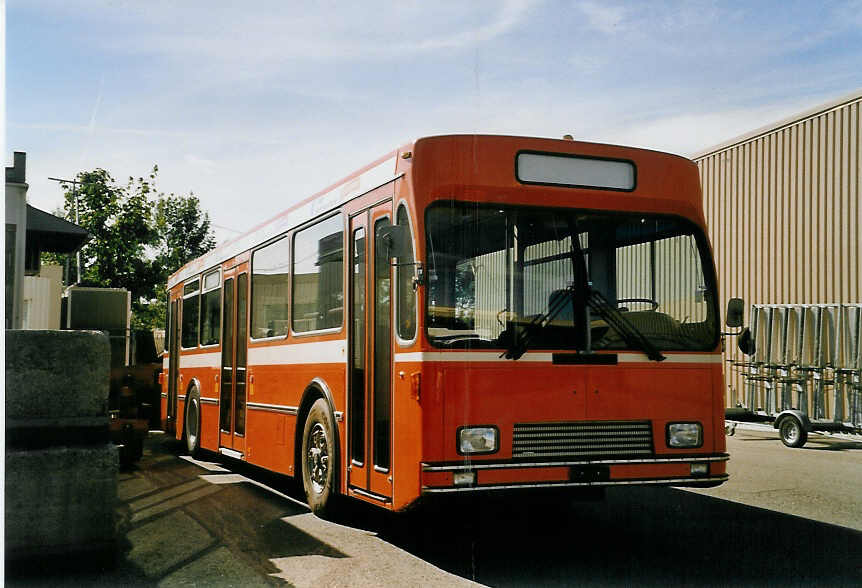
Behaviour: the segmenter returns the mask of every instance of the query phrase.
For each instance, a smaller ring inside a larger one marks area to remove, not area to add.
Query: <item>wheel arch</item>
[[[776,417],[773,423],[773,427],[776,429],[780,429],[782,422],[788,418],[794,418],[799,421],[806,432],[812,432],[812,425],[807,415],[801,411],[796,409],[790,409],[782,412]]]
[[[324,399],[327,404],[334,431],[334,437],[333,442],[336,455],[335,462],[339,465],[334,470],[334,484],[336,491],[340,493],[340,461],[341,457],[340,434],[334,406],[334,400],[330,388],[324,380],[316,377],[306,387],[298,410],[295,431],[293,464],[294,468],[294,477],[301,480],[302,472],[302,439],[306,420],[313,404],[319,399]]]

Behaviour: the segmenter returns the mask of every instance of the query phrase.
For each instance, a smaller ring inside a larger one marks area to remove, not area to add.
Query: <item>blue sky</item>
[[[567,132],[579,139],[645,146],[688,155],[737,135],[862,88],[862,0],[827,2],[646,2],[521,0],[457,2],[258,2],[98,0],[6,0],[6,160],[14,149],[28,152],[29,201],[37,207],[53,211],[61,202],[60,190],[47,176],[71,177],[80,170],[103,167],[119,179],[141,175],[158,163],[162,191],[199,194],[215,225],[242,231],[408,140],[433,133],[476,132],[559,137]],[[219,238],[233,235],[220,227]]]

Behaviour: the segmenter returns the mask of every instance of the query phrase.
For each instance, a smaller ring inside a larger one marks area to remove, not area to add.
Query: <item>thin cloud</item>
[[[186,164],[195,169],[207,174],[213,174],[219,165],[214,161],[188,152],[183,158]]]
[[[328,10],[262,15],[262,11],[237,15],[234,10],[220,10],[218,6],[173,8],[170,19],[159,23],[154,16],[145,29],[122,30],[132,23],[119,23],[119,32],[102,36],[92,41],[109,51],[162,55],[187,60],[193,56],[206,62],[233,62],[251,60],[259,67],[285,63],[295,59],[327,60],[398,59],[408,54],[468,48],[496,39],[521,25],[538,0],[507,0],[500,6],[496,3],[469,3],[460,6],[450,5],[448,10],[429,11],[422,8],[393,10],[388,5],[374,6],[363,4],[351,8],[339,6],[337,18]],[[186,12],[189,18],[180,17],[177,12]],[[356,33],[357,24],[362,32]]]
[[[160,190],[199,194],[214,223],[241,229],[261,221],[413,137],[453,132],[481,132],[558,137],[570,132],[579,139],[642,145],[684,154],[702,149],[791,113],[862,86],[859,0],[824,4],[788,2],[726,4],[717,0],[634,2],[595,0],[443,2],[293,3],[261,0],[245,11],[222,1],[45,0],[10,3],[7,34],[8,136],[12,148],[27,151],[32,200],[48,211],[63,195],[45,177],[67,177],[82,169],[103,167],[119,178],[141,174],[158,162]],[[253,206],[236,207],[236,194],[246,194]],[[76,159],[91,135],[92,141],[83,164]],[[95,93],[104,74],[104,92]]]
[[[622,25],[625,15],[625,10],[620,6],[613,6],[604,3],[600,4],[596,2],[589,1],[579,2],[578,6],[587,18],[590,27],[603,33],[607,34],[611,34],[622,31]]]
[[[497,17],[489,23],[470,30],[463,31],[454,35],[427,39],[414,43],[403,45],[398,48],[426,51],[440,49],[462,48],[489,41],[506,33],[518,26],[522,21],[529,10],[536,2],[521,0],[509,0],[503,3],[503,7]]]

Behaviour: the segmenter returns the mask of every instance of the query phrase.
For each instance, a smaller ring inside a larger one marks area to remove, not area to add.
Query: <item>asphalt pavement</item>
[[[733,436],[728,437],[728,450],[732,457],[728,464],[729,482],[715,488],[692,491],[709,496],[862,531],[862,440],[859,436],[812,434],[803,448],[788,448],[783,446],[776,431],[768,426],[740,425]]]
[[[120,474],[118,514],[123,522],[123,539],[114,567],[83,561],[73,569],[55,562],[6,579],[9,586],[352,586],[457,586],[462,585],[519,586],[741,585],[856,586],[862,584],[862,512],[860,503],[862,444],[853,440],[813,437],[803,449],[784,448],[774,433],[738,430],[728,441],[731,481],[715,489],[691,491],[669,488],[611,488],[602,502],[579,502],[555,493],[469,495],[427,503],[398,516],[350,500],[335,523],[312,516],[292,481],[237,462],[216,462],[215,455],[196,462],[184,455],[180,445],[160,434],[150,435],[140,464]]]
[[[160,433],[150,433],[141,461],[119,474],[117,517],[123,534],[115,562],[64,561],[49,565],[14,570],[5,580],[8,586],[229,586],[244,587],[293,585],[298,587],[357,586],[467,586],[476,584],[446,572],[397,547],[379,540],[376,533],[323,520],[311,514],[294,482],[232,460],[224,464],[183,456],[182,445]],[[350,510],[371,520],[382,513],[363,512]]]

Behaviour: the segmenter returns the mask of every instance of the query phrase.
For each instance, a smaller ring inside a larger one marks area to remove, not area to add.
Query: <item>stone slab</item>
[[[111,444],[92,446],[60,447],[26,451],[7,448],[5,464],[5,542],[7,559],[26,558],[35,552],[70,553],[86,545],[113,544],[116,537],[115,505],[117,498],[117,477],[118,463],[117,448]]]
[[[109,390],[110,348],[108,336],[97,331],[21,330],[6,330],[6,354],[5,377],[6,417],[13,420],[97,416],[106,416]]]

